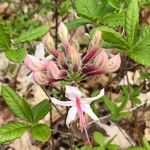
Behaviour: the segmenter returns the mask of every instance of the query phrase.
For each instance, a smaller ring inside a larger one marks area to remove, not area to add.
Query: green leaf
[[[16,49],[18,50],[14,49],[15,50],[10,49],[8,50],[7,51],[6,49],[5,54],[10,61],[17,63],[21,63],[24,59],[25,56],[27,52],[25,49]]]
[[[94,20],[93,19],[98,17],[99,12],[99,8],[97,3],[96,0],[75,0],[75,4],[76,10],[79,16],[83,16],[81,17],[90,19]]]
[[[112,114],[118,114],[119,109],[117,105],[115,103],[108,99],[108,97],[104,96],[103,99],[104,99],[104,103],[108,109]]]
[[[150,5],[150,0],[139,0],[139,4],[140,8],[143,8]]]
[[[2,95],[4,99],[4,100],[14,114],[21,119],[27,121],[32,122],[33,120],[33,116],[32,111],[30,107],[27,102],[14,91],[14,90],[7,86],[2,86],[1,91]]]
[[[128,97],[124,96],[121,96],[118,98],[117,99],[121,100],[122,103],[121,104],[119,107],[120,112],[122,110],[127,106],[128,102]]]
[[[41,37],[47,33],[49,29],[49,26],[44,25],[39,27],[38,27],[34,29],[32,29],[24,33],[23,33],[16,39],[17,43],[22,42],[24,42],[34,40]]]
[[[10,123],[5,125],[1,127],[0,128],[0,142],[1,144],[4,143],[14,140],[21,137],[28,129],[29,127],[29,125],[21,123],[17,123],[17,122],[15,123]]]
[[[9,49],[11,44],[11,40],[10,36],[9,31],[6,24],[5,23],[5,22],[0,19],[0,52],[2,50]]]
[[[125,17],[124,13],[111,13],[109,14],[102,19],[102,23],[105,25],[116,28],[116,27],[120,26],[124,26],[125,18]]]
[[[105,138],[102,134],[98,132],[94,132],[94,139],[99,145],[103,147],[105,144]]]
[[[46,140],[47,142],[51,134],[50,128],[46,125],[44,124],[39,124],[33,127],[32,128],[31,133],[32,131],[32,137],[37,140],[46,142]]]
[[[119,10],[120,6],[119,0],[109,0],[109,4],[114,8],[117,10]]]
[[[150,37],[150,25],[145,25],[141,27],[141,34],[140,38],[142,39],[148,37]]]
[[[115,44],[116,46],[116,48],[120,48],[121,50],[125,50],[129,48],[128,44],[127,43],[122,37],[119,32],[116,32],[115,30],[108,28],[102,28],[102,37],[104,41],[108,43]]]
[[[136,0],[131,0],[127,8],[126,13],[125,25],[126,29],[127,36],[127,40],[130,44],[130,46],[133,46],[134,43],[137,35],[137,32],[139,20],[139,12],[138,1]]]
[[[150,150],[150,145],[145,137],[143,139],[144,148],[145,146],[146,150]]]
[[[44,100],[42,101],[35,106],[32,111],[33,111],[34,121],[36,122],[44,118],[49,111],[50,109],[50,104],[48,100]]]
[[[74,20],[68,23],[67,24],[67,28],[70,30],[80,27],[81,25],[85,25],[86,24],[91,23],[91,21],[87,19],[83,18],[79,18],[79,19]]]
[[[132,59],[140,64],[146,65],[149,66],[150,64],[149,57],[150,59],[150,35],[148,38],[147,36],[141,40],[138,44],[139,45],[136,45],[133,50],[133,52],[132,50],[129,54]]]

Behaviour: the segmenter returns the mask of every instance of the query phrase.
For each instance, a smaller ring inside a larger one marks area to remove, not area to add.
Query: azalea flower
[[[99,94],[95,97],[87,98],[83,98],[83,94],[82,93],[77,87],[73,86],[66,86],[66,88],[65,97],[70,100],[68,101],[63,101],[57,100],[57,99],[53,97],[51,98],[52,102],[53,103],[58,105],[71,107],[68,112],[68,114],[66,120],[66,124],[68,128],[70,124],[70,123],[74,121],[76,118],[77,116],[79,119],[81,132],[82,131],[84,130],[88,141],[90,144],[90,142],[87,131],[86,127],[85,116],[84,118],[84,113],[88,114],[93,120],[98,121],[99,121],[98,117],[95,115],[90,106],[91,103],[96,100],[100,98],[104,95],[104,89],[101,90]]]
[[[54,84],[52,83],[60,80],[65,78],[67,74],[65,70],[60,70],[57,65],[56,65],[54,61],[52,61],[53,56],[51,55],[45,57],[45,53],[43,44],[41,42],[36,48],[35,55],[31,55],[27,54],[25,58],[24,63],[29,69],[32,73],[28,76],[28,80],[29,78],[32,82],[32,79],[34,79],[34,81],[40,85]]]
[[[100,31],[96,31],[89,45],[89,47],[86,54],[85,54],[82,59],[82,55],[77,48],[74,48],[69,39],[70,39],[70,36],[67,27],[61,22],[58,28],[58,31],[59,37],[63,45],[65,52],[59,51],[61,50],[56,50],[54,42],[50,34],[47,34],[45,38],[44,39],[44,43],[46,46],[49,52],[56,58],[55,60],[60,67],[65,69],[68,73],[72,75],[79,74],[84,77],[89,76],[97,75],[107,73],[111,73],[116,71],[120,67],[121,63],[121,61],[120,54],[118,54],[114,55],[109,52],[106,52],[106,49],[101,48],[100,44],[101,42],[101,33]]]

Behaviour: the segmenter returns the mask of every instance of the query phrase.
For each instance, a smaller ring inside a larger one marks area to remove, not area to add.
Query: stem
[[[61,111],[56,106],[55,104],[51,103],[50,95],[47,93],[46,89],[44,87],[41,86],[42,89],[42,88],[46,95],[46,94],[49,100],[50,104],[52,104],[54,106],[58,113],[59,113],[63,120],[64,120],[64,122],[66,122],[64,114],[61,113]],[[71,150],[74,150],[76,148],[74,147],[74,141],[73,141],[73,137],[74,137],[73,132],[71,129],[68,129],[69,130],[70,134],[68,135],[69,136],[70,146],[71,147]],[[65,95],[63,94],[64,97]],[[52,122],[50,121],[50,122]],[[59,92],[60,92],[60,91]],[[63,92],[64,93],[64,92]],[[51,115],[51,114],[50,114]]]
[[[58,0],[55,0],[54,2],[55,12],[55,16],[54,14],[55,18],[55,33],[56,39],[55,46],[57,50],[58,44]]]

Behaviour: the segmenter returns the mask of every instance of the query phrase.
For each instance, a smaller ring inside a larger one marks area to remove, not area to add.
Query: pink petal
[[[49,81],[48,77],[46,73],[39,71],[35,71],[37,72],[33,72],[33,78],[36,83],[40,85],[46,85],[50,82]]]
[[[82,61],[84,63],[82,64],[87,64],[89,61],[95,57],[98,50],[99,49],[94,48],[90,50],[89,50],[85,56]]]
[[[111,58],[109,59],[107,64],[106,64],[105,68],[107,71],[108,72],[113,72],[117,70],[117,68],[118,70],[121,64],[121,59],[120,54],[116,54],[118,55],[115,55]]]
[[[103,68],[99,67],[98,69],[93,71],[89,72],[86,73],[86,76],[92,76],[102,74],[106,72],[106,70],[102,67]]]
[[[95,58],[94,63],[96,66],[103,66],[106,62],[107,64],[108,58],[108,56],[104,49],[102,49],[97,55]]]
[[[83,73],[87,74],[91,72],[95,71],[99,68],[97,66],[93,65],[88,65],[83,68]]]
[[[68,99],[72,100],[76,100],[76,98],[80,98],[82,95],[81,91],[76,87],[74,86],[68,86],[67,84],[66,89],[65,95]]]
[[[73,106],[69,109],[68,114],[66,120],[66,124],[69,129],[69,124],[76,119],[77,112],[77,108],[74,106]]]
[[[55,79],[58,79],[60,74],[60,71],[58,67],[53,61],[49,61],[47,66],[47,70],[51,77]]]
[[[32,71],[35,71],[44,70],[46,66],[46,62],[44,61],[39,60],[37,57],[27,54],[24,61],[25,65]]]
[[[94,101],[104,96],[104,89],[102,89],[98,95],[94,97],[88,98],[82,98],[84,101],[84,103],[88,103],[89,104]]]
[[[82,106],[82,110],[87,114],[94,120],[99,120],[99,119],[94,113],[89,104],[83,104]]]
[[[52,97],[51,99],[52,103],[57,104],[55,105],[68,106],[73,106],[74,104],[74,102],[72,101],[62,101],[55,99],[57,98]]]

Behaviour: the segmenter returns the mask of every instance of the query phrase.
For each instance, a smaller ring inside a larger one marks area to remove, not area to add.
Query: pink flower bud
[[[49,33],[47,33],[43,40],[47,48],[52,55],[57,58],[59,54],[59,53],[55,48],[55,44],[52,38]]]
[[[80,63],[81,58],[80,57],[79,51],[73,47],[72,47],[69,43],[65,45],[65,48],[68,55],[70,59],[70,61],[72,65],[74,71],[77,71],[79,69]]]
[[[67,28],[64,24],[64,23],[61,22],[58,28],[58,31],[59,37],[63,44],[64,42],[64,44],[67,43],[68,43],[69,38],[68,29]]]
[[[91,43],[91,47],[94,48],[98,49],[100,45],[101,37],[101,32],[97,30],[95,33],[95,34],[92,39]]]
[[[82,63],[83,61],[83,64],[86,64],[92,59],[96,56],[96,54],[98,51],[100,47],[101,36],[101,32],[97,31],[96,31],[95,35],[94,35],[90,44],[90,46],[89,50],[83,59]]]

